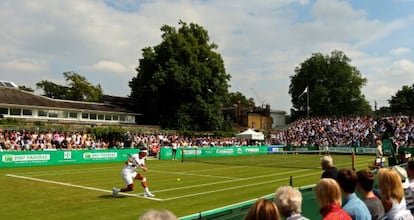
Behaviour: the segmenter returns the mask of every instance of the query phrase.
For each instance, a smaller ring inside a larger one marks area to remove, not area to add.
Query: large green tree
[[[340,116],[368,114],[372,112],[371,107],[365,97],[361,92],[361,88],[366,84],[367,80],[363,78],[357,68],[350,65],[351,60],[342,52],[335,50],[329,55],[324,55],[320,53],[316,53],[295,68],[295,74],[291,77],[291,83],[289,87],[289,92],[293,104],[293,108],[291,114],[293,118],[309,116]],[[306,93],[303,92],[307,89]]]
[[[390,100],[388,100],[390,107],[391,112],[396,114],[399,113],[403,114],[412,115],[414,114],[414,84],[411,86],[404,85],[401,90],[398,90],[394,96],[392,96]]]
[[[228,125],[224,119],[221,110],[228,94],[230,75],[226,73],[223,61],[219,53],[215,52],[218,47],[215,43],[209,43],[209,37],[207,31],[202,27],[192,22],[188,25],[180,20],[178,30],[165,24],[161,29],[162,33],[162,43],[153,47],[147,47],[142,50],[142,56],[136,69],[137,75],[130,80],[131,96],[137,104],[137,109],[144,114],[143,122],[159,124],[164,128],[187,130],[225,130]]]
[[[52,98],[59,99],[80,101],[93,102],[100,100],[103,95],[103,91],[100,85],[94,86],[88,82],[86,78],[76,73],[72,72],[64,72],[63,75],[68,84],[67,86],[57,84],[47,80],[43,80],[36,83],[37,88],[42,89],[45,93],[42,95]]]

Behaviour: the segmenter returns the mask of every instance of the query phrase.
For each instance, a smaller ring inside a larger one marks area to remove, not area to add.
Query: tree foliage
[[[250,105],[255,105],[254,100],[255,99],[251,98],[247,99],[246,96],[239,92],[230,92],[228,95],[228,96],[224,105],[224,107],[231,107],[239,102],[240,102],[241,106],[243,107],[247,107]]]
[[[161,29],[162,33],[162,43],[153,47],[147,47],[142,50],[143,58],[139,60],[139,65],[136,69],[137,75],[130,80],[131,96],[137,104],[137,109],[144,114],[144,123],[160,124],[164,128],[186,130],[223,130],[227,126],[221,112],[228,91],[230,75],[226,73],[221,55],[214,51],[218,45],[209,42],[208,32],[202,27],[192,23],[188,25],[180,20],[178,30],[165,24]]]
[[[398,90],[394,96],[393,95],[389,101],[391,113],[397,114],[397,113],[409,115],[413,115],[414,109],[414,84],[411,86],[404,85],[401,90]]]
[[[289,87],[289,93],[292,97],[293,108],[291,114],[293,118],[303,117],[307,115],[306,109],[308,105],[309,116],[344,116],[358,114],[358,115],[371,113],[371,107],[365,97],[361,92],[361,88],[366,84],[367,80],[361,76],[360,72],[354,67],[350,65],[350,60],[343,52],[334,50],[330,55],[325,56],[319,53],[314,54],[308,59],[295,68],[295,74],[291,77],[291,83]],[[306,88],[308,88],[308,94],[303,94]],[[306,102],[309,94],[309,104]]]
[[[33,89],[29,87],[27,87],[23,85],[19,85],[18,88],[21,90],[29,92],[34,92],[34,89]]]
[[[99,100],[103,95],[103,91],[100,85],[94,86],[87,81],[85,77],[73,72],[64,72],[63,75],[68,83],[68,86],[60,85],[47,80],[43,80],[36,83],[37,88],[41,89],[45,92],[43,95],[51,98],[58,99],[70,100],[91,102],[95,102]]]

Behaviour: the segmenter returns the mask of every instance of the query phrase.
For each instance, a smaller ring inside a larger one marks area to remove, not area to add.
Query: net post
[[[293,180],[292,176],[290,176],[289,183],[289,185],[293,187]]]
[[[181,149],[180,147],[181,151],[181,162],[184,162],[184,145]]]
[[[352,170],[355,171],[355,153],[356,152],[352,151],[352,156],[351,154],[352,160]]]

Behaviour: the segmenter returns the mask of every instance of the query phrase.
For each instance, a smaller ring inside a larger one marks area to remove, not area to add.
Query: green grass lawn
[[[138,181],[134,191],[115,198],[110,194],[113,186],[120,187],[124,185],[120,173],[123,163],[107,163],[80,165],[66,165],[0,169],[0,210],[3,219],[135,219],[145,211],[151,208],[156,209],[168,209],[180,217],[229,205],[265,196],[273,193],[278,186],[289,185],[291,176],[295,187],[314,184],[318,181],[322,172],[319,161],[321,156],[316,154],[303,155],[282,154],[260,155],[236,157],[215,158],[189,161],[151,160],[147,161],[148,170],[145,174],[149,183],[150,189],[156,196],[155,200],[142,197],[143,190]],[[338,168],[351,168],[351,155],[333,155],[334,161]],[[373,162],[374,156],[361,156],[357,155],[355,165],[356,170],[368,168],[368,164]]]

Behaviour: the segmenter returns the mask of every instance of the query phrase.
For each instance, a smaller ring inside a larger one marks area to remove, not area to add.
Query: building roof
[[[63,100],[53,99],[43,96],[37,95],[31,92],[24,91],[17,88],[0,87],[0,105],[9,105],[26,106],[48,108],[69,109],[97,111],[108,112],[121,112],[138,115],[140,113],[136,113],[129,110],[120,106],[110,104],[102,103],[83,102],[77,101]]]

